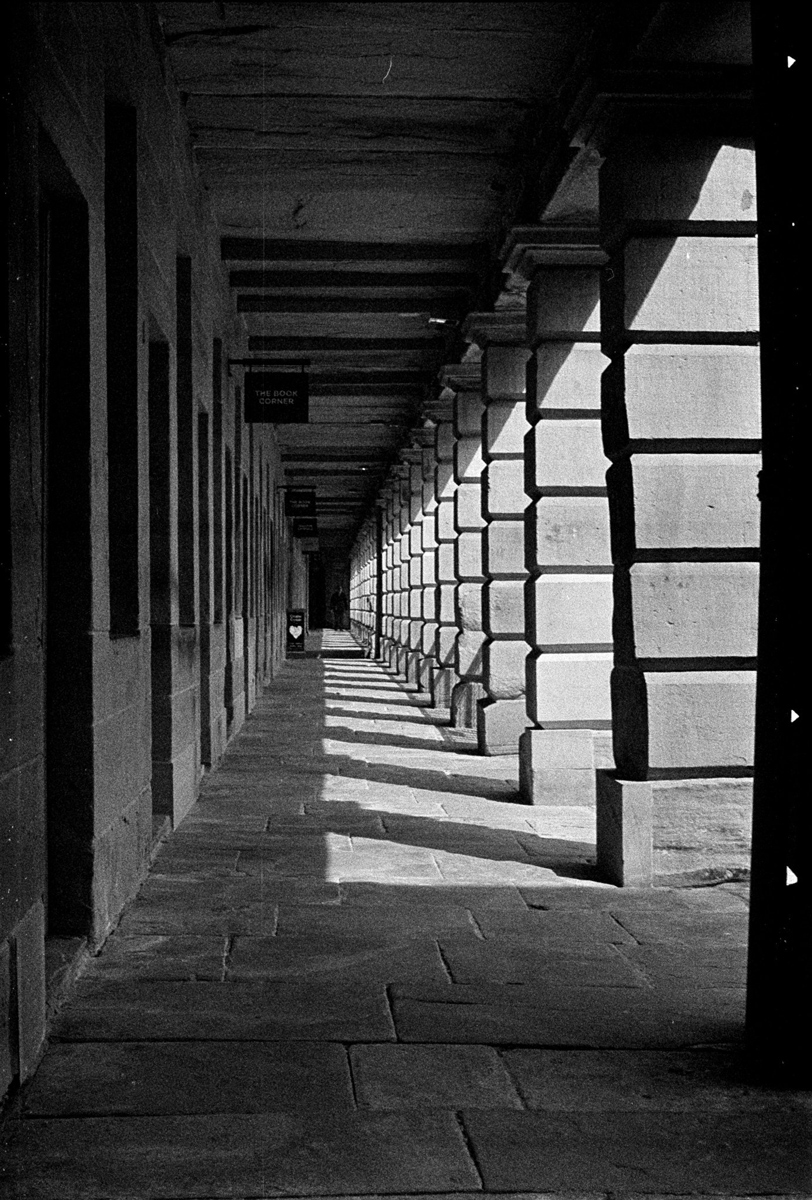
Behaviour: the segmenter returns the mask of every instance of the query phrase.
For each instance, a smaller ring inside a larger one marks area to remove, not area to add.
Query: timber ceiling
[[[277,426],[289,484],[316,488],[320,531],[351,535],[430,396],[440,367],[460,357],[459,324],[470,310],[493,304],[495,256],[511,223],[538,217],[526,207],[541,163],[560,150],[561,94],[594,31],[597,3],[160,3],[158,8],[169,56],[186,108],[196,159],[222,229],[222,250],[237,310],[244,315],[251,356],[310,359],[311,424]]]

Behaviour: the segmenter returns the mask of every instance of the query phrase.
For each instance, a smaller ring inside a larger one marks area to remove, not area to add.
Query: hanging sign
[[[306,554],[311,553],[318,553],[320,548],[319,537],[308,537],[301,539],[300,546],[301,551]]]
[[[295,517],[293,520],[293,536],[297,538],[307,537],[311,537],[317,534],[318,530],[317,521],[316,517]]]
[[[251,423],[258,422],[279,424],[284,423],[308,423],[309,378],[305,373],[282,372],[259,372],[247,371],[244,380],[244,411],[245,421]]]
[[[305,610],[287,610],[287,634],[286,645],[288,654],[304,653],[305,647]]]
[[[314,489],[300,489],[288,488],[285,493],[285,514],[290,517],[316,517],[316,494]]]

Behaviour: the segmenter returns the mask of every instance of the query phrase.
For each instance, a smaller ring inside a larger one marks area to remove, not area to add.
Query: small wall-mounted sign
[[[287,610],[287,629],[286,648],[288,654],[304,653],[305,647],[305,610]]]
[[[300,548],[302,552],[306,554],[311,553],[318,553],[320,548],[319,537],[309,537],[307,538],[302,538],[300,542]]]
[[[314,517],[295,517],[293,520],[293,536],[297,538],[311,537],[317,534],[318,530],[317,519]]]
[[[305,373],[283,372],[257,372],[247,371],[244,380],[244,414],[246,422],[281,423],[309,423],[309,378]]]
[[[314,489],[300,489],[288,488],[285,493],[285,514],[290,517],[316,517],[316,494]]]

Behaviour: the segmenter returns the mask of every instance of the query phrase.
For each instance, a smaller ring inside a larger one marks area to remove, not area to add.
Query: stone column
[[[398,673],[406,677],[408,669],[409,607],[409,530],[410,500],[409,472],[407,466],[401,465],[396,470],[397,486],[395,501],[394,547],[395,581],[395,619],[394,623],[395,649],[394,667]]]
[[[422,450],[412,449],[403,453],[408,456],[407,478],[408,496],[408,609],[407,658],[406,677],[420,689],[422,669],[423,601],[424,562],[423,557],[423,479]]]
[[[670,112],[635,113],[634,132],[624,130],[609,144],[600,180],[601,231],[609,259],[602,299],[603,347],[612,360],[603,377],[603,434],[612,465],[608,475],[615,582],[615,661],[611,682],[616,772],[598,774],[598,856],[605,873],[619,883],[649,884],[653,875],[748,862],[750,784],[753,756],[757,591],[759,400],[754,156],[751,145],[732,126],[733,136],[698,133],[700,119],[726,120],[725,107],[703,101],[692,110],[691,133],[680,132],[676,102]]]
[[[525,511],[528,501],[524,487],[524,445],[527,428],[525,402],[527,350],[524,344],[524,318],[520,314],[521,344],[500,344],[495,337],[517,337],[517,314],[493,314],[499,321],[477,335],[477,340],[486,343],[483,356],[483,381],[482,450],[484,462],[482,495],[484,588],[483,623],[486,636],[483,655],[483,685],[486,695],[478,705],[477,730],[480,754],[516,753],[527,722],[525,698],[525,667],[528,650],[525,627],[524,588],[526,577],[524,537]]]
[[[478,357],[444,370],[443,382],[454,390],[454,429],[453,466],[456,486],[453,499],[456,539],[454,543],[454,569],[457,582],[456,607],[455,672],[458,677],[451,696],[451,716],[453,725],[473,727],[476,722],[476,704],[484,695],[482,684],[482,654],[485,638],[482,619],[482,593],[485,580],[482,551],[482,531],[486,522],[482,516],[481,478],[484,465],[481,453],[481,431],[483,407],[481,388],[481,364]]]
[[[383,489],[381,498],[383,531],[382,536],[383,547],[382,551],[383,565],[383,608],[381,656],[388,666],[392,667],[394,660],[395,630],[394,624],[395,618],[394,526],[396,485],[394,480],[390,478]]]
[[[600,264],[606,257],[597,245],[597,230],[549,226],[538,228],[535,243],[524,248],[522,270],[531,277],[527,294],[528,342],[533,352],[528,368],[527,494],[532,499],[526,527],[526,554],[530,574],[526,594],[527,631],[532,650],[527,663],[527,730],[520,745],[520,792],[532,804],[595,806],[595,767],[611,767],[612,570],[606,476],[609,464],[603,452],[600,419],[600,377],[606,362],[600,347]]]
[[[437,506],[434,491],[435,465],[435,449],[432,429],[431,444],[423,447],[421,464],[422,496],[422,621],[418,686],[421,691],[427,691],[434,695],[434,678],[437,668],[436,652],[438,624],[437,620],[438,606],[436,521]]]
[[[435,437],[433,484],[436,507],[435,514],[437,605],[436,661],[437,667],[433,682],[433,704],[438,707],[450,707],[453,688],[459,682],[455,668],[455,650],[457,634],[457,580],[455,562],[455,549],[457,534],[454,521],[456,482],[454,475],[454,437],[452,393],[445,388],[441,397],[443,408],[438,410]]]

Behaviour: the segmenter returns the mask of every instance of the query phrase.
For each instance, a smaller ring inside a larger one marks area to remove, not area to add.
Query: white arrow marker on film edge
[[[796,60],[793,58],[788,56],[787,60],[788,70],[794,64]]]
[[[799,719],[799,714],[798,714],[793,710],[791,710],[791,723]]]

